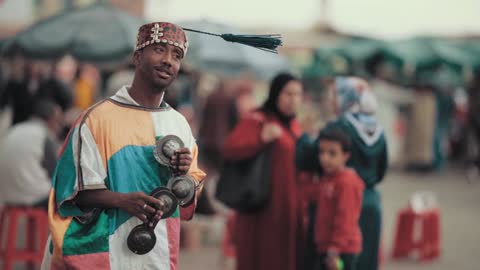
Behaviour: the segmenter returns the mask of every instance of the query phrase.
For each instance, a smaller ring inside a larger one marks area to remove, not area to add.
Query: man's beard
[[[166,91],[167,87],[168,87],[173,83],[174,79],[172,76],[172,79],[168,81],[164,80],[160,81],[155,78],[156,77],[155,70],[152,75],[152,73],[150,73],[144,72],[144,78],[148,83],[150,90],[158,93]]]

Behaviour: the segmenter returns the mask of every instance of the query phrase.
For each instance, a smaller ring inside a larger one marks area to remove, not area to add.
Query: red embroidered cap
[[[171,23],[167,22],[155,22],[143,25],[139,28],[135,50],[136,51],[144,48],[155,43],[164,43],[181,48],[185,57],[187,51],[188,45],[187,39],[184,31],[181,27]]]

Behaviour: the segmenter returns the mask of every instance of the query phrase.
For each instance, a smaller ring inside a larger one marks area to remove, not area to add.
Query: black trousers
[[[357,255],[355,254],[340,254],[340,258],[343,262],[343,270],[354,270],[357,268],[355,267],[356,263]],[[314,270],[328,270],[326,263],[325,265],[326,254],[318,254],[315,259]]]

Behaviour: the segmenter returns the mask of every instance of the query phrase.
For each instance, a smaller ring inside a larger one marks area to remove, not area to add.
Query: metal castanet
[[[192,200],[195,195],[196,184],[194,180],[191,176],[185,175],[181,175],[183,176],[178,176],[170,179],[167,185],[167,189],[168,187],[176,197],[180,206],[184,206],[189,204]]]
[[[154,156],[157,161],[158,162],[163,165],[169,167],[173,167],[170,163],[170,161],[176,150],[177,150],[184,147],[184,143],[183,142],[178,136],[172,135],[167,135],[156,141],[156,143],[154,151]]]
[[[155,226],[150,228],[147,224],[143,223],[133,228],[129,235],[127,239],[127,245],[130,250],[134,253],[140,255],[146,254],[151,251],[154,247],[156,243],[156,237],[154,231]],[[163,187],[160,187],[151,192],[150,196],[154,197],[163,202],[163,206],[159,210],[163,212],[161,219],[169,218],[175,211],[178,205],[178,201],[174,194],[167,188]]]
[[[176,210],[178,205],[178,200],[175,195],[171,192],[171,190],[165,187],[159,187],[152,191],[150,195],[151,196],[156,198],[164,203],[164,206],[157,210],[159,210],[163,212],[162,219],[170,217]]]
[[[127,239],[127,245],[130,250],[134,253],[140,255],[146,254],[151,251],[154,247],[156,243],[156,238],[153,228],[149,228],[144,224],[140,224],[133,228],[129,235]]]
[[[195,181],[191,176],[185,175],[178,175],[170,178],[166,187],[159,187],[152,191],[150,195],[163,202],[163,206],[159,209],[163,214],[161,218],[164,219],[170,217],[176,210],[178,205],[185,206],[192,202],[197,188]],[[156,237],[154,231],[155,224],[153,228],[144,223],[133,228],[127,239],[127,247],[133,252],[140,255],[148,253],[154,248],[156,241]],[[168,135],[156,141],[154,152],[154,157],[158,163],[172,169],[174,169],[170,162],[173,156],[177,150],[184,147],[184,143],[178,136],[172,135]]]
[[[187,175],[176,175],[169,180],[167,187],[171,190],[178,200],[180,206],[184,206],[191,202],[195,194],[196,185],[194,179]],[[172,135],[167,135],[160,139],[156,143],[154,154],[156,160],[161,164],[170,168],[173,168],[170,161],[176,150],[184,147],[184,143],[178,136]]]

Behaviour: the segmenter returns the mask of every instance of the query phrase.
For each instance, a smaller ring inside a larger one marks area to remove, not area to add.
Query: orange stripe
[[[194,144],[192,152],[192,162],[188,173],[197,183],[201,183],[204,178],[205,178],[206,174],[199,168],[198,167],[198,148],[196,144]],[[180,208],[180,216],[182,220],[188,220],[192,219],[198,198],[203,189],[203,183],[197,191],[194,199],[194,203],[186,207],[184,207]]]
[[[205,172],[201,170],[198,166],[198,147],[195,143],[192,150],[192,161],[188,174],[189,175],[193,177],[197,183],[201,182],[206,176]],[[203,186],[197,191],[197,195],[200,193],[203,188]]]
[[[128,145],[142,146],[155,145],[155,133],[150,112],[146,111],[130,109],[126,109],[113,103],[110,100],[105,102],[93,110],[88,117],[85,122],[89,128],[96,142],[105,167],[107,170],[107,162],[111,156],[124,147]]]
[[[53,189],[51,189],[49,197],[48,217],[49,219],[49,227],[53,244],[52,267],[55,266],[55,269],[64,269],[63,254],[62,250],[64,238],[67,230],[72,220],[72,217],[68,217],[64,218],[59,215],[58,212],[55,201],[55,193]]]

